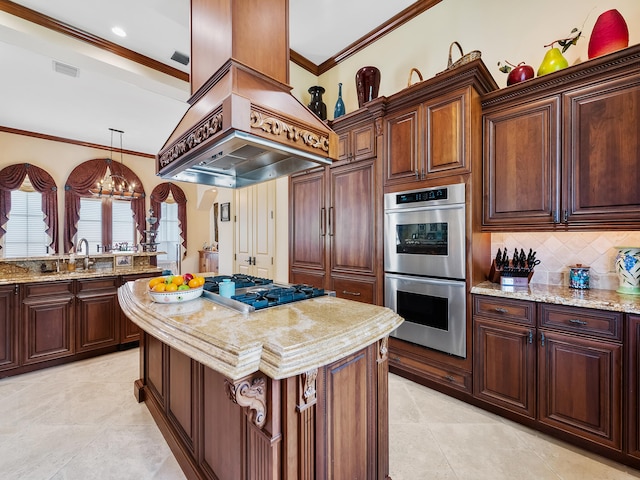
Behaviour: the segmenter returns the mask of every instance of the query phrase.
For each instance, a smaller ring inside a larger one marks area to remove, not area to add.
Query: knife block
[[[497,268],[495,260],[494,258],[491,265],[490,271],[487,278],[491,282],[500,284],[502,275],[502,269]],[[527,276],[527,284],[530,282],[534,272],[530,271]],[[515,278],[526,278],[524,277],[512,277]]]

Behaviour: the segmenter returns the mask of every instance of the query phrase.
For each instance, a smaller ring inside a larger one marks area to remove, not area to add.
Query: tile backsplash
[[[498,250],[506,247],[509,257],[513,257],[514,248],[523,249],[528,252],[530,248],[537,252],[536,258],[542,262],[536,268],[530,283],[567,286],[569,282],[569,268],[578,264],[590,267],[590,288],[612,290],[618,288],[619,283],[614,264],[618,246],[633,246],[640,247],[640,231],[617,231],[615,232],[524,232],[492,233],[491,238],[491,246],[492,258],[496,256]]]

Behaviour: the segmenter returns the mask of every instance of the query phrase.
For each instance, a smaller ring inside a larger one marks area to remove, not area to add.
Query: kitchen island
[[[140,378],[135,385],[136,398],[145,402],[188,478],[253,479],[388,479],[388,377],[387,348],[388,336],[403,320],[389,309],[328,296],[319,297],[244,314],[201,297],[186,303],[155,304],[148,295],[146,280],[124,284],[117,293],[124,313],[142,329]]]

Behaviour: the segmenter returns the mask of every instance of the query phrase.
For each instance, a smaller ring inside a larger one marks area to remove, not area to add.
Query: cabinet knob
[[[450,382],[454,382],[455,380],[455,378],[454,377],[450,375],[447,375],[443,378],[446,380]]]
[[[342,293],[346,295],[359,296],[362,294],[359,292],[354,292],[343,290]]]

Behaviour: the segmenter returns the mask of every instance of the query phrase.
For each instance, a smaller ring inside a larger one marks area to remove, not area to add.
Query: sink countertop
[[[55,281],[77,279],[85,279],[116,276],[120,275],[141,274],[148,273],[150,277],[156,275],[160,275],[163,270],[157,267],[148,265],[128,268],[84,270],[78,269],[72,272],[66,271],[57,272],[37,273],[26,271],[19,271],[15,270],[9,271],[4,271],[0,269],[0,285],[18,284],[48,281]]]
[[[486,281],[472,287],[471,293],[476,294],[556,304],[622,312],[627,313],[640,314],[640,295],[620,294],[613,290],[588,289],[582,290],[561,286],[533,284],[523,287],[502,286],[493,282]]]
[[[273,379],[287,378],[328,364],[355,352],[387,336],[403,322],[402,318],[388,308],[329,296],[318,297],[264,309],[244,314],[201,297],[184,303],[154,303],[148,293],[147,281],[139,280],[119,287],[118,295],[122,311],[144,331],[201,363],[235,380],[260,370]]]

